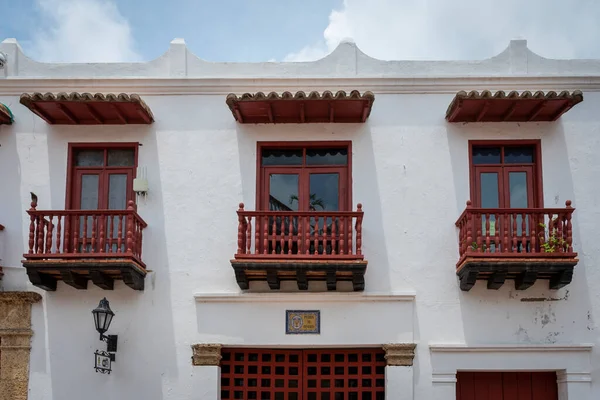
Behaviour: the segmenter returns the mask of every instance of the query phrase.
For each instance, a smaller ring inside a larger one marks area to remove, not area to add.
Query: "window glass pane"
[[[347,165],[347,148],[334,148],[332,149],[307,149],[306,154],[307,159],[306,161],[308,165]]]
[[[134,149],[108,149],[108,155],[107,166],[126,166],[133,167],[135,164],[135,153]]]
[[[524,146],[522,147],[505,147],[504,152],[504,163],[534,163],[534,150],[532,146]]]
[[[127,174],[111,174],[109,177],[109,187],[108,204],[108,208],[112,210],[126,210],[127,200]]]
[[[481,203],[481,208],[498,208],[499,206],[498,178],[498,173],[481,173],[480,175],[481,189],[480,187]]]
[[[510,208],[527,208],[528,206],[527,176],[527,172],[510,172],[509,175],[510,201]]]
[[[501,160],[500,153],[500,147],[474,146],[473,147],[472,161],[474,165],[483,164],[500,164]]]
[[[298,186],[299,178],[297,174],[270,174],[269,201],[269,209],[272,211],[297,211],[299,207]]]
[[[80,209],[85,210],[94,210],[98,208],[99,188],[99,175],[93,174],[85,174],[81,176],[81,198]]]
[[[80,150],[75,153],[75,165],[81,167],[104,166],[104,150]]]
[[[310,174],[310,188],[308,209],[311,211],[339,211],[339,174],[335,173],[329,174]]]
[[[287,149],[283,150],[277,149],[264,149],[262,152],[262,165],[302,165],[302,149]]]

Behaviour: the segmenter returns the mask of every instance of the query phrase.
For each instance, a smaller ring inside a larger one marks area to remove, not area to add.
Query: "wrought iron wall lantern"
[[[96,350],[95,354],[95,368],[96,372],[106,373],[110,374],[112,367],[111,363],[115,361],[115,354],[117,351],[117,343],[118,335],[105,335],[109,328],[115,314],[110,308],[108,300],[104,297],[99,303],[98,307],[92,311],[93,316],[96,329],[100,335],[100,340],[107,343],[107,351]]]

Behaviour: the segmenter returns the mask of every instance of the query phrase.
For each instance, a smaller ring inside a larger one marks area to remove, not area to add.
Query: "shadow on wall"
[[[20,212],[14,212],[21,209],[20,192],[21,174],[16,134],[18,127],[17,122],[12,125],[0,125],[0,191],[1,195],[0,204],[0,224],[5,226],[5,230],[0,233],[0,251],[0,264],[3,268],[4,276],[0,282],[0,286],[5,290],[27,290],[27,278],[24,270],[21,266],[21,261],[24,250],[24,235],[23,228],[26,224],[25,219],[25,209]]]
[[[140,163],[148,168],[151,190],[146,202],[138,205],[138,212],[149,225],[144,231],[143,246],[143,258],[150,271],[145,280],[145,290],[141,292],[133,290],[120,281],[115,282],[114,291],[105,291],[88,282],[88,290],[77,290],[59,281],[57,292],[48,292],[46,296],[48,352],[53,398],[122,399],[140,398],[162,400],[167,383],[177,379],[179,373],[176,360],[177,350],[175,340],[168,257],[167,250],[157,140],[158,123],[150,126],[86,127],[83,133],[80,127],[48,126],[47,135],[51,199],[51,208],[64,209],[68,142],[87,142],[102,137],[104,141],[138,141],[144,145],[139,150]],[[109,333],[119,335],[118,351],[111,375],[97,374],[93,368],[93,352],[97,349],[105,349],[105,344],[99,341],[90,312],[104,295],[108,298],[115,315]],[[38,371],[43,365],[32,364],[32,374]],[[78,384],[72,384],[75,376]]]
[[[242,196],[239,200],[245,204],[247,210],[256,210],[257,164],[257,142],[302,141],[306,142],[327,141],[352,141],[352,158],[353,200],[352,209],[356,210],[357,203],[362,203],[364,212],[363,229],[363,253],[368,263],[365,278],[365,291],[390,292],[390,284],[388,252],[383,235],[384,231],[381,208],[380,190],[378,184],[376,166],[369,122],[365,124],[284,124],[274,125],[266,124],[252,125],[236,124],[237,141],[240,160],[240,173],[242,181]],[[326,290],[324,284],[321,289],[321,282],[310,282],[309,290]],[[297,285],[282,285],[282,290],[298,291]],[[268,290],[266,284],[252,286],[252,289],[261,291]],[[345,281],[337,284],[340,290],[346,290]],[[235,212],[232,205],[231,214]],[[236,251],[232,246],[232,254]]]
[[[459,297],[464,338],[467,345],[484,344],[541,344],[564,343],[589,343],[591,338],[588,328],[588,312],[591,306],[586,277],[585,260],[581,256],[584,252],[580,245],[578,215],[576,210],[573,220],[574,248],[580,255],[571,284],[557,291],[548,290],[548,280],[539,280],[531,287],[523,291],[516,291],[513,280],[508,280],[499,290],[488,290],[485,281],[480,281],[468,292],[461,292],[457,281],[455,288]],[[498,138],[498,133],[502,133],[502,139],[542,139],[542,155],[545,201],[545,207],[564,207],[564,201],[570,198],[577,209],[577,205],[569,161],[568,148],[562,123],[517,124],[464,124],[448,125],[448,138],[457,198],[456,217],[460,215],[469,196],[469,167],[468,140],[493,140]],[[448,268],[452,270],[458,258],[458,243],[456,259]]]

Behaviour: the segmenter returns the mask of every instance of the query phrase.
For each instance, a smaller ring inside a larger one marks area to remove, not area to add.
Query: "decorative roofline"
[[[489,59],[465,61],[386,61],[373,58],[365,54],[352,42],[343,42],[332,52],[324,58],[311,62],[281,63],[277,62],[245,63],[209,62],[201,59],[192,53],[181,39],[173,39],[168,50],[161,56],[151,61],[134,63],[41,63],[26,56],[15,39],[6,39],[0,45],[0,51],[7,55],[7,64],[0,72],[0,79],[46,78],[55,79],[80,78],[97,79],[118,77],[123,78],[205,78],[234,79],[242,77],[260,79],[280,77],[303,78],[320,78],[431,77],[460,77],[475,76],[488,77],[525,76],[529,77],[550,76],[600,76],[600,60],[561,60],[544,58],[530,51],[525,40],[513,40],[503,52]]]

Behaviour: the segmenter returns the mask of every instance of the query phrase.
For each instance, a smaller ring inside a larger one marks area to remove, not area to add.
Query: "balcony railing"
[[[455,224],[459,229],[459,244],[460,260],[456,266],[460,266],[467,257],[512,258],[573,258],[577,255],[573,250],[572,227],[572,215],[574,210],[571,206],[571,201],[566,201],[566,208],[474,208],[468,200],[466,208]]]
[[[28,252],[23,256],[28,260],[36,260],[117,259],[132,259],[141,266],[145,268],[142,258],[142,231],[148,224],[137,214],[136,207],[133,201],[129,201],[127,210],[36,210],[34,202],[31,209],[27,211],[30,217]]]
[[[362,247],[362,224],[363,216],[362,205],[358,203],[356,212],[339,212],[335,211],[325,212],[267,211],[246,211],[242,202],[237,212],[238,216],[238,247],[234,259],[264,259],[323,260],[363,260]]]

